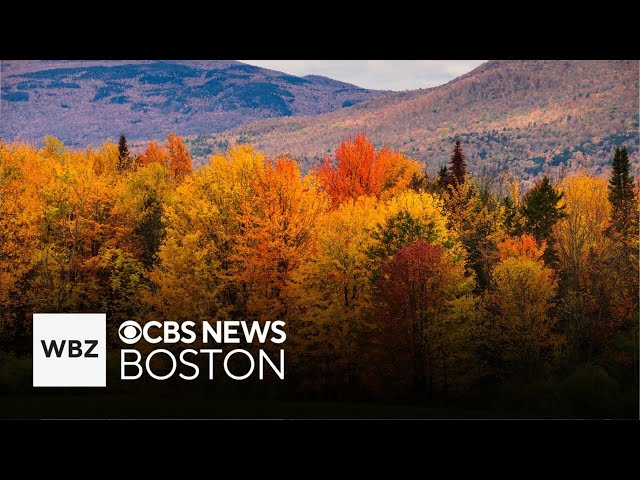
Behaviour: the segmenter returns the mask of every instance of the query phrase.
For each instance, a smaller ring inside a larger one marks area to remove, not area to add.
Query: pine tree
[[[129,154],[129,152],[126,139],[124,134],[121,133],[118,146],[118,159],[117,170],[121,172],[130,169],[131,160]]]
[[[427,191],[429,187],[429,179],[428,174],[426,170],[426,165],[423,173],[414,172],[412,176],[408,186],[411,189],[419,193]]]
[[[502,203],[504,215],[503,222],[504,220],[504,226],[507,234],[511,236],[521,235],[522,231],[520,224],[520,213],[518,209],[518,206],[511,196],[507,195],[503,199]]]
[[[553,246],[552,228],[560,219],[564,217],[564,206],[558,205],[564,195],[552,186],[547,176],[545,176],[524,196],[522,211],[524,224],[523,227],[524,233],[532,234],[538,243],[545,241],[547,245],[547,249],[543,258],[548,263],[552,262],[555,258],[555,252]]]
[[[455,185],[458,184],[463,184],[465,180],[466,170],[466,158],[462,150],[460,140],[457,140],[454,147],[454,151],[450,161],[450,167],[449,172],[451,183]]]
[[[640,287],[638,275],[639,231],[638,205],[626,147],[616,148],[612,166],[612,171],[608,187],[608,199],[611,205],[610,224],[606,232],[608,237],[613,240],[608,257],[602,267],[592,276],[599,276],[600,272],[614,272],[613,278],[605,278],[605,289],[615,285],[615,293],[610,304],[618,309],[612,316],[616,321],[618,328],[613,330],[619,334],[617,346],[622,338],[630,345],[635,345],[635,350],[630,362],[637,365],[638,325],[638,315],[640,298],[638,294]],[[637,389],[638,372],[636,369],[634,375],[635,386]],[[621,280],[615,281],[616,276]],[[619,354],[621,349],[617,348]]]
[[[448,180],[449,175],[447,166],[443,165],[439,170],[437,175],[433,183],[429,185],[429,191],[432,192],[439,192],[437,193],[443,192],[447,190]]]
[[[634,190],[633,180],[630,174],[630,164],[626,147],[616,148],[614,158],[612,164],[612,170],[608,188],[609,190],[608,198],[612,206],[612,222],[611,227],[615,232],[625,235],[629,233],[630,229],[633,225],[636,217],[636,196]]]

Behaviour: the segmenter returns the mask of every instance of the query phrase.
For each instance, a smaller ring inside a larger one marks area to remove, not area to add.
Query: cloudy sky
[[[444,83],[471,70],[481,64],[485,60],[239,60],[245,63],[281,71],[298,76],[313,74],[321,75],[354,84],[359,86],[373,89],[394,90],[402,90],[433,87]]]

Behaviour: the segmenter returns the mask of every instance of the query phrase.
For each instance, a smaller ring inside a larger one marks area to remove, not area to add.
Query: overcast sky
[[[485,61],[483,60],[239,60],[245,63],[280,71],[299,76],[314,74],[321,75],[371,89],[396,90],[402,90],[433,87],[447,82],[456,77],[468,72]]]

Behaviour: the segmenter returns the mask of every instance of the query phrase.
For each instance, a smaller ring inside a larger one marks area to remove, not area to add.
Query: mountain
[[[461,139],[472,171],[510,172],[522,179],[532,179],[544,173],[559,174],[563,171],[585,167],[597,171],[610,162],[613,147],[625,144],[630,148],[632,159],[638,161],[638,61],[539,61],[491,61],[444,85],[429,89],[393,93],[343,109],[317,116],[266,120],[246,125],[218,135],[203,135],[188,139],[193,152],[202,158],[235,142],[250,143],[272,155],[287,153],[297,158],[307,167],[333,152],[341,141],[363,131],[378,145],[387,144],[428,165],[431,174],[448,161],[455,139]]]
[[[39,140],[49,133],[72,145],[81,146],[100,143],[108,138],[115,138],[123,131],[129,139],[163,138],[172,131],[182,135],[217,132],[263,118],[322,114],[385,94],[319,76],[299,77],[234,61],[1,61],[0,66],[1,83],[0,100],[0,137],[10,140],[16,138]]]

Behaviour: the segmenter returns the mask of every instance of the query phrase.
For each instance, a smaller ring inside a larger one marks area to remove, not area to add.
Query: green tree
[[[99,300],[101,311],[107,312],[109,341],[117,343],[117,328],[123,321],[131,319],[140,319],[146,310],[141,294],[144,283],[144,266],[132,255],[118,248],[110,248],[105,250],[95,259],[99,281],[100,291]]]
[[[428,175],[426,171],[426,165],[423,173],[415,172],[413,174],[410,181],[408,186],[413,190],[419,193],[426,192],[430,184]]]
[[[490,270],[499,261],[496,242],[503,237],[503,229],[499,206],[492,196],[482,196],[477,179],[471,178],[464,183],[449,186],[448,195],[444,195],[444,204],[448,217],[448,228],[459,236],[466,250],[467,265],[476,273],[477,286],[479,290],[483,290],[489,285]]]
[[[384,226],[379,225],[371,234],[372,237],[377,243],[366,252],[373,258],[386,259],[395,255],[398,250],[404,246],[408,245],[421,240],[431,242],[435,241],[438,235],[435,222],[430,220],[426,222],[422,219],[414,217],[410,212],[402,210],[388,218]]]
[[[548,177],[544,176],[542,180],[537,182],[535,186],[525,194],[522,207],[523,221],[523,227],[524,233],[532,234],[538,243],[545,241],[548,246],[543,257],[546,263],[550,264],[556,257],[552,232],[553,227],[559,220],[565,216],[564,207],[559,204],[563,197],[562,193],[552,186]]]
[[[167,202],[171,190],[169,173],[167,169],[158,163],[153,163],[145,168],[140,169],[133,173],[128,179],[119,203],[119,213],[124,223],[130,227],[132,235],[128,238],[146,268],[151,268],[157,259],[157,253],[164,236],[165,228],[162,217],[163,209]]]
[[[612,164],[612,170],[608,188],[609,191],[608,198],[612,206],[612,220],[611,229],[617,233],[627,235],[637,222],[636,196],[634,190],[634,183],[630,173],[630,164],[626,147],[616,148],[614,158]]]
[[[127,141],[124,134],[121,134],[119,139],[118,146],[118,157],[117,170],[121,172],[126,171],[131,169],[131,159],[128,148]]]
[[[608,198],[612,208],[610,225],[607,229],[607,235],[612,241],[613,245],[605,269],[618,275],[621,282],[615,286],[615,291],[618,296],[612,303],[616,310],[613,316],[619,323],[615,354],[618,359],[626,358],[627,365],[633,368],[631,378],[637,391],[638,379],[638,331],[639,293],[638,262],[639,246],[638,203],[626,147],[616,149],[612,166],[612,171],[608,187]],[[608,286],[613,284],[609,281]]]
[[[505,232],[509,235],[514,236],[520,235],[522,233],[521,218],[521,214],[516,203],[511,196],[508,195],[504,197],[502,203]]]

